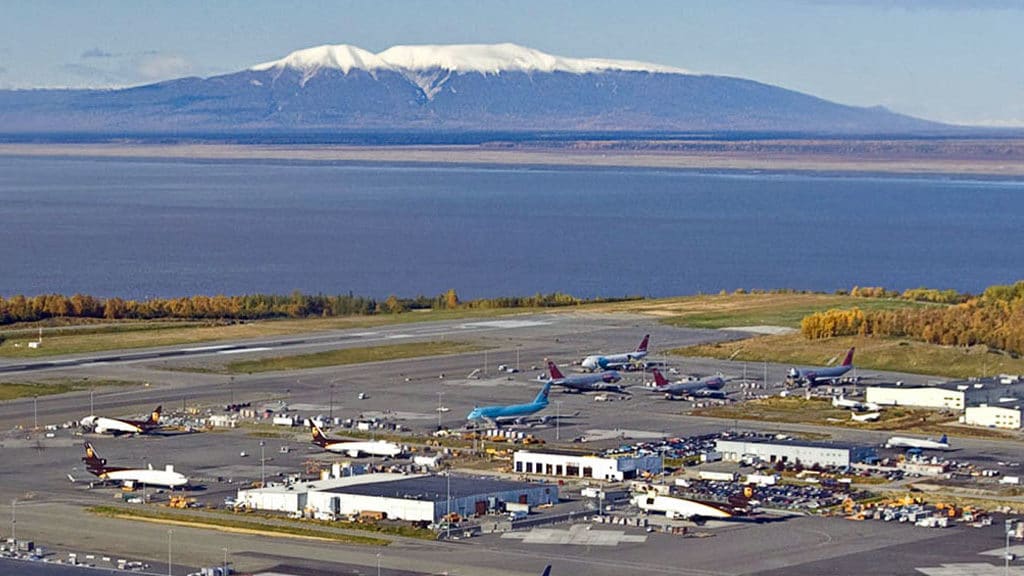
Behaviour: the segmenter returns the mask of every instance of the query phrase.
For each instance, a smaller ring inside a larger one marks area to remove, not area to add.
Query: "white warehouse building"
[[[929,408],[963,410],[970,406],[1005,404],[1009,402],[1019,403],[1024,397],[1024,384],[1018,376],[1001,376],[997,378],[988,378],[947,382],[931,385],[914,385],[901,383],[873,385],[866,388],[865,402],[882,405],[924,407]]]
[[[996,406],[983,405],[979,406],[966,408],[962,420],[965,424],[979,426],[1009,429],[1020,429],[1022,412],[1020,406]]]
[[[803,465],[808,466],[818,465],[843,467],[867,460],[875,456],[875,451],[872,447],[840,443],[808,442],[787,439],[756,438],[716,439],[716,451],[722,454],[724,461],[740,461],[746,458],[753,458],[772,463],[778,462],[791,463],[798,461]]]
[[[368,512],[381,514],[384,518],[414,522],[437,523],[450,511],[465,518],[503,510],[506,503],[524,504],[531,507],[558,502],[558,485],[510,481],[484,477],[386,474],[367,474],[342,478],[239,491],[238,502],[254,509],[333,516],[348,516]]]
[[[514,453],[513,461],[515,473],[541,475],[559,477],[595,479],[609,481],[621,481],[636,478],[644,473],[657,474],[663,471],[663,459],[661,455],[632,455],[604,457],[553,451],[549,452],[536,452],[520,450]]]
[[[919,385],[883,384],[866,387],[865,402],[881,405],[892,406],[906,406],[961,410],[965,407],[965,392],[945,385],[937,385],[931,386]]]

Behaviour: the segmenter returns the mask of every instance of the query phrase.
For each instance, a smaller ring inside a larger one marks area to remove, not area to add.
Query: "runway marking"
[[[187,352],[199,352],[221,350],[229,347],[232,345],[215,345],[213,346],[207,346],[188,348],[184,348],[180,350]]]
[[[510,328],[508,329],[542,326],[550,325],[551,322],[534,320],[496,320],[494,321],[485,321],[462,324],[460,328]]]
[[[222,350],[216,353],[219,354],[227,355],[230,354],[235,354],[265,351],[273,349],[269,347],[255,347],[253,348],[248,348],[233,350]]]
[[[612,430],[604,429],[590,429],[585,432],[585,438],[589,441],[593,441],[617,439],[660,439],[665,437],[666,433],[650,431],[621,429]]]
[[[590,525],[578,524],[572,526],[567,530],[543,528],[536,528],[527,532],[516,532],[506,533],[500,536],[504,539],[517,539],[526,544],[573,545],[588,546],[616,546],[622,543],[645,543],[648,537],[644,535],[626,535],[624,531],[606,530],[592,530]]]
[[[981,563],[956,563],[952,564],[943,564],[938,567],[932,567],[916,568],[917,571],[930,576],[1000,576],[1006,574],[1019,576],[1024,574],[1024,567],[1016,566],[1010,567],[1009,572],[1005,571],[1003,566]]]
[[[510,383],[507,379],[474,379],[470,380],[464,379],[445,380],[444,385],[451,386],[494,387],[510,384]]]

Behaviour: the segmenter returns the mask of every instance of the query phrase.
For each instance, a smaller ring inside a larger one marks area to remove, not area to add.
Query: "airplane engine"
[[[352,458],[358,458],[360,454],[361,453],[357,450],[350,450],[346,453]]]

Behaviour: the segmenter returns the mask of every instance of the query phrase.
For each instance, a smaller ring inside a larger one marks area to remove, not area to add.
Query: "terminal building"
[[[817,465],[843,467],[872,459],[877,455],[872,447],[839,443],[811,442],[788,439],[782,440],[771,438],[753,437],[755,438],[720,439],[716,440],[716,451],[722,454],[723,460],[738,462],[750,457],[767,462],[794,463],[798,461],[805,466]]]
[[[610,481],[624,481],[648,474],[657,474],[663,471],[663,459],[661,455],[644,455],[600,456],[554,451],[537,452],[520,450],[514,453],[513,461],[515,473],[530,474],[557,477],[591,479]]]
[[[1009,403],[1020,403],[1024,398],[1024,383],[1019,376],[1002,376],[995,378],[954,381],[930,385],[912,385],[901,383],[873,385],[866,388],[865,402],[881,405],[921,407],[962,411],[968,407],[986,404],[990,406]]]
[[[558,486],[551,484],[518,482],[485,477],[385,474],[367,474],[349,477],[239,491],[238,502],[254,509],[306,514],[317,517],[338,517],[371,514],[376,517],[413,522],[438,523],[450,512],[469,517],[503,511],[507,503],[524,504],[533,507],[558,502]]]
[[[1021,428],[1021,421],[1022,413],[1020,405],[1008,406],[992,406],[984,405],[967,407],[962,418],[963,423],[970,425],[1017,430]]]

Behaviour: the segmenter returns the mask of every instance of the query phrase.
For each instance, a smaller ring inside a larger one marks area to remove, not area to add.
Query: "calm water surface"
[[[658,296],[750,288],[787,287],[828,291],[860,284],[902,288],[925,286],[973,291],[1024,277],[1024,183],[919,178],[711,174],[649,170],[530,169],[128,161],[0,158],[0,294],[58,292],[132,297],[303,291],[377,296],[435,294],[454,287],[464,298],[557,291],[583,296],[636,294]]]

